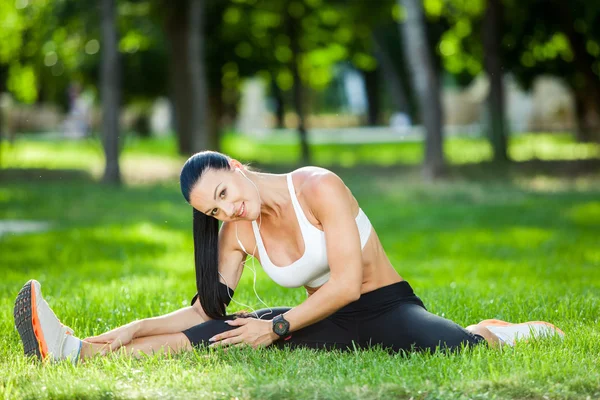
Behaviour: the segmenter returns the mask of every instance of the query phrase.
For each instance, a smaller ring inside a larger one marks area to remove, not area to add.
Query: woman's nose
[[[231,203],[229,206],[229,213],[228,211],[229,218],[234,218],[235,216],[236,209],[235,208],[235,204]]]

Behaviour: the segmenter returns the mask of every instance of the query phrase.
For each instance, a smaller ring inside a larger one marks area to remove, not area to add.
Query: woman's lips
[[[240,218],[243,218],[245,216],[246,212],[245,203],[243,202],[241,206],[241,211],[240,209],[241,213],[239,215]]]

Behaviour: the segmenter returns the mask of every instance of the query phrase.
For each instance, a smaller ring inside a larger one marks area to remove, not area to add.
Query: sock
[[[63,346],[62,353],[64,357],[70,360],[73,364],[77,364],[79,357],[82,344],[81,340],[71,335],[66,335],[65,342]]]

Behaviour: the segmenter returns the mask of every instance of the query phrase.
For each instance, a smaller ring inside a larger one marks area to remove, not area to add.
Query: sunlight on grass
[[[2,142],[3,166],[11,168],[77,168],[87,170],[97,177],[101,176],[104,166],[104,154],[100,142],[95,139],[76,141],[53,141],[27,136],[16,140],[14,146]],[[418,165],[423,161],[423,142],[400,142],[346,145],[326,144],[311,145],[313,163],[324,166],[335,165],[350,167],[361,164],[387,166],[399,164]],[[178,174],[185,157],[178,156],[174,137],[144,140],[131,137],[125,143],[122,156],[124,174],[132,181],[147,181],[139,176],[156,174],[160,178],[170,178]],[[578,143],[569,134],[524,134],[510,138],[509,155],[514,161],[541,160],[578,160],[600,158],[600,144]],[[263,164],[298,164],[300,159],[299,146],[295,144],[277,144],[257,141],[245,136],[228,132],[222,139],[222,151],[244,162],[259,162]],[[489,161],[492,157],[491,147],[485,138],[450,137],[445,140],[445,154],[449,162],[456,165]]]

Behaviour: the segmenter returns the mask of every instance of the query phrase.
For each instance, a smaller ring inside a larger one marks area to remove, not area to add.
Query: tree
[[[208,111],[205,71],[204,46],[204,9],[205,7],[204,0],[190,0],[190,5],[189,10],[188,39],[187,64],[191,82],[192,115],[191,126],[193,152],[198,152],[208,148],[208,137],[207,139],[208,125],[207,121]]]
[[[120,79],[120,66],[118,48],[118,37],[116,25],[116,0],[101,0],[102,28],[102,60],[100,81],[102,106],[103,110],[102,117],[102,136],[106,161],[103,183],[120,184],[119,151],[119,114],[121,98]]]
[[[487,6],[483,22],[484,63],[486,73],[490,82],[490,89],[487,99],[487,107],[489,126],[488,128],[493,152],[493,161],[501,163],[508,161],[507,150],[504,99],[503,74],[500,43],[502,36],[501,28],[502,18],[502,7],[501,0],[487,0]]]
[[[576,75],[574,83],[575,104],[578,123],[578,140],[583,141],[591,141],[595,133],[600,141],[600,128],[598,119],[600,118],[600,63],[596,62],[600,52],[598,44],[590,34],[586,35],[576,28],[578,21],[572,9],[579,11],[580,15],[587,13],[588,19],[591,13],[594,17],[590,25],[597,25],[597,19],[600,15],[600,7],[595,3],[591,5],[579,2],[573,2],[567,3],[556,0],[552,2],[556,8],[556,16],[564,32],[568,39],[573,56],[573,65]],[[596,119],[595,126],[589,123],[590,119]]]
[[[425,129],[425,158],[423,168],[424,175],[428,178],[436,178],[445,172],[445,163],[443,151],[443,140],[442,111],[440,97],[440,82],[430,52],[427,39],[423,6],[419,0],[398,0],[405,13],[404,21],[400,25],[401,33],[403,37],[403,45],[409,69],[413,77],[413,85],[418,101],[421,121]]]
[[[297,3],[289,3],[286,21],[287,32],[290,42],[291,57],[290,66],[292,74],[293,84],[292,88],[293,94],[294,107],[298,118],[298,123],[297,127],[300,140],[301,154],[301,162],[305,165],[310,164],[310,154],[308,142],[305,118],[305,110],[304,89],[299,70],[299,64],[301,55],[299,41],[302,34],[301,29],[301,22],[298,17],[299,12],[293,11],[294,7]]]

